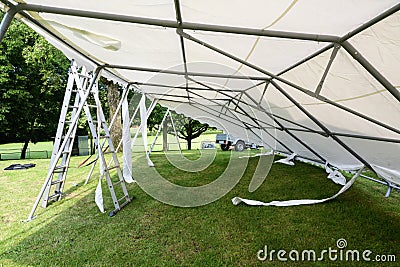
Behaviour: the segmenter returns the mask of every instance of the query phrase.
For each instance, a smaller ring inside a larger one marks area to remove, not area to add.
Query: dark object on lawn
[[[31,163],[27,163],[29,164],[13,164],[5,168],[4,170],[17,170],[26,169],[30,168],[35,167],[35,164]]]

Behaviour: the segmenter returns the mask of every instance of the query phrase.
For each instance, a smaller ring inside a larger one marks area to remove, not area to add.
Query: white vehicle
[[[225,151],[229,150],[231,146],[234,146],[235,151],[242,151],[247,148],[257,149],[257,145],[253,143],[246,142],[242,139],[228,134],[217,134],[216,137],[216,142],[218,145],[219,143],[222,150]]]

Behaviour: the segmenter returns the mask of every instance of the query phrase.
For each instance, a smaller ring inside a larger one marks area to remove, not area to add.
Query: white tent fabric
[[[332,164],[342,170],[350,165],[365,166],[375,170],[389,170],[392,177],[400,174],[400,77],[397,72],[400,67],[400,0],[331,1],[323,0],[265,0],[245,1],[137,0],[96,1],[58,0],[1,0],[3,10],[19,11],[18,17],[58,47],[69,57],[90,68],[103,67],[102,75],[124,84],[133,83],[150,98],[159,100],[160,104],[218,127],[224,126],[231,134],[243,134],[243,129],[256,129],[248,134],[248,140],[263,143],[287,154],[294,154],[308,159]]]
[[[123,170],[122,168],[124,180],[128,182],[128,183],[133,182],[132,171],[132,158],[131,141],[130,124],[131,118],[130,120],[129,107],[127,96],[123,99],[122,106],[122,112],[123,130],[122,134],[123,150]]]

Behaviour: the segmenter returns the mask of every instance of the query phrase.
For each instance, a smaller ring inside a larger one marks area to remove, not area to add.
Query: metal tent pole
[[[118,14],[113,14],[83,10],[46,6],[43,5],[27,4],[22,3],[15,6],[16,12],[29,11],[55,14],[82,17],[131,23],[156,26],[179,29],[228,33],[236,34],[260,36],[280,38],[303,40],[332,43],[339,42],[340,37],[336,36],[321,34],[315,34],[294,32],[271,30],[226,26],[208,24],[184,22],[180,23],[175,21],[155,19],[143,17],[130,16]],[[1,0],[1,2],[5,3],[9,6],[13,6],[9,1]]]
[[[348,41],[344,41],[342,44],[343,48],[358,62],[383,86],[392,94],[395,99],[400,102],[400,92],[381,74],[363,55],[352,45]]]
[[[148,155],[150,155],[158,138],[158,136],[161,131],[162,128],[163,130],[163,126],[162,126],[164,122],[167,117],[169,110],[169,108],[168,108],[164,115],[162,120],[160,124],[160,126],[156,133],[155,138],[152,143],[149,150]]]
[[[336,136],[331,134],[330,130],[317,119],[309,112],[299,103],[284,90],[274,81],[271,81],[275,88],[287,98],[310,119],[317,125],[329,136],[339,144],[352,155],[370,169],[373,170],[369,163],[365,160],[358,154],[348,146]]]
[[[0,41],[1,43],[14,17],[18,11],[18,10],[12,7],[4,14],[4,15],[0,25]]]

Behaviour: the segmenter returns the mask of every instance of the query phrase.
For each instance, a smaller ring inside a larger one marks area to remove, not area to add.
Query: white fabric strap
[[[103,202],[102,189],[102,185],[101,180],[102,182],[101,176],[100,176],[97,187],[96,186],[95,195],[95,202],[101,212],[103,213],[105,212]]]
[[[124,180],[129,183],[135,182],[134,181],[132,177],[132,154],[131,145],[130,122],[129,109],[127,97],[126,96],[123,100],[122,105],[122,114],[123,128],[122,132],[123,152],[123,165],[122,169]]]
[[[341,185],[345,185],[346,183],[346,178],[337,170],[332,170],[328,165],[328,161],[325,165],[325,169],[328,174],[328,177],[326,178],[330,179],[335,183]]]
[[[234,197],[232,200],[233,205],[237,205],[243,202],[244,203],[251,206],[276,206],[285,207],[289,206],[306,205],[316,204],[325,202],[334,199],[350,188],[357,178],[361,173],[363,169],[362,167],[352,178],[349,182],[344,185],[336,194],[328,198],[323,199],[319,200],[309,199],[297,200],[279,201],[275,201],[269,202],[267,203],[255,200],[251,200],[238,197]]]
[[[293,166],[294,165],[295,165],[294,161],[293,161],[297,154],[295,153],[292,154],[286,158],[275,161],[274,163],[280,163]]]
[[[143,143],[146,154],[146,158],[148,163],[148,166],[153,167],[154,165],[150,158],[148,154],[148,150],[147,145],[148,147],[147,132],[147,123],[148,113],[146,109],[145,102],[145,95],[143,95],[139,104],[140,108],[141,124],[141,128]],[[151,112],[153,107],[152,106],[149,108],[149,112]]]

